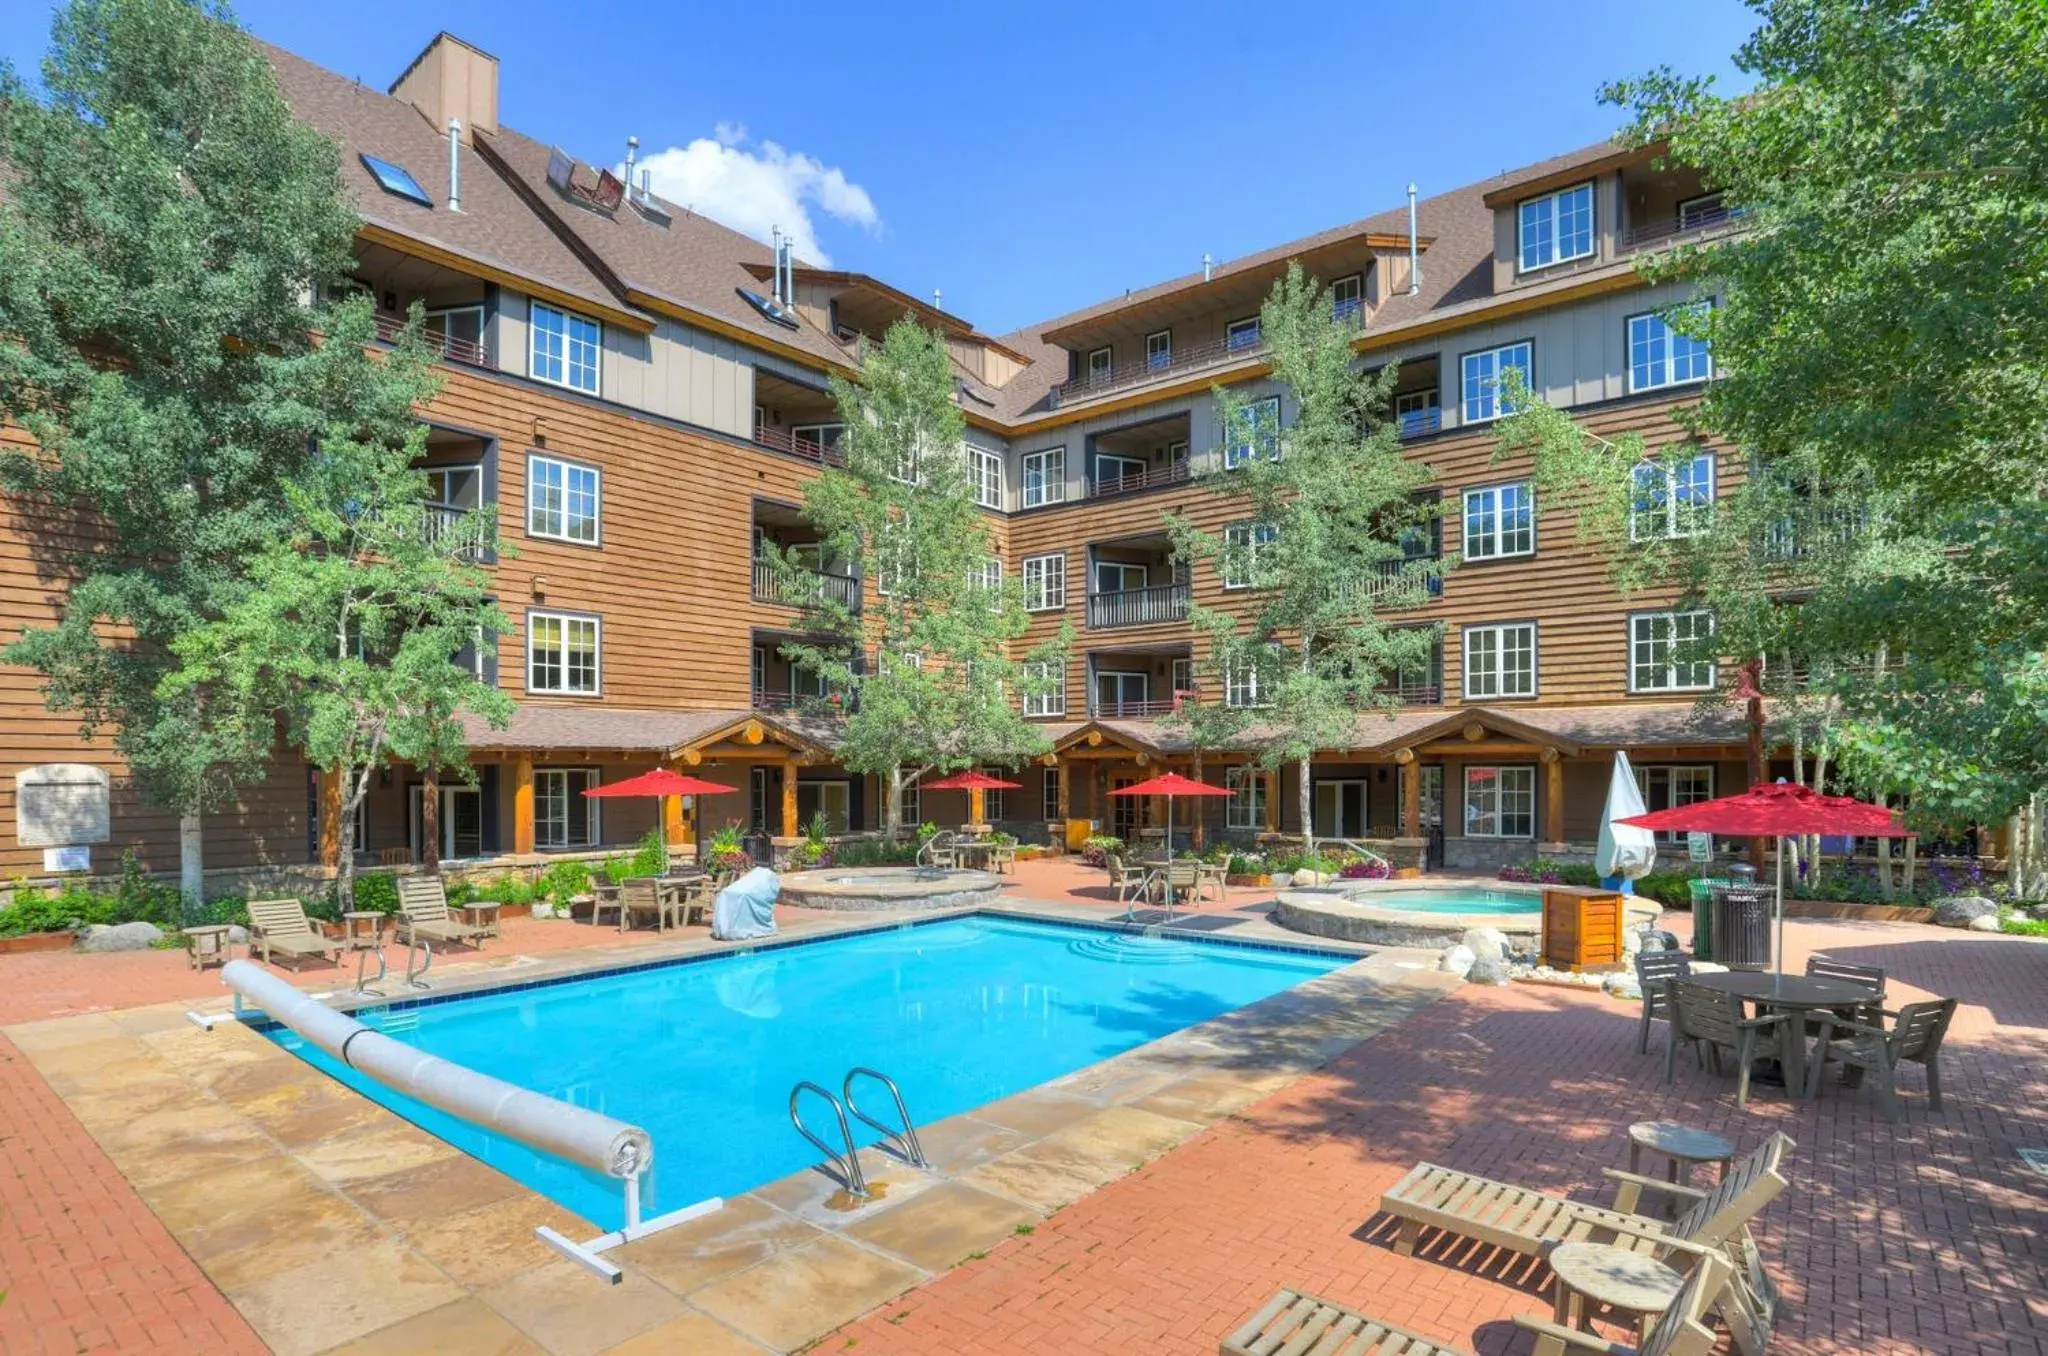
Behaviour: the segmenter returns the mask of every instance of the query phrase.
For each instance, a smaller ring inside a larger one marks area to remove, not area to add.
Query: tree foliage
[[[832,465],[805,486],[805,514],[818,533],[824,563],[851,568],[876,586],[858,609],[836,591],[818,588],[812,561],[765,544],[785,596],[803,602],[806,640],[783,647],[785,658],[823,681],[840,719],[839,762],[850,771],[880,775],[886,785],[886,830],[897,836],[902,788],[927,772],[984,764],[1015,765],[1045,749],[1043,734],[1022,717],[1020,699],[1053,687],[1066,650],[1066,633],[1020,657],[1012,652],[1029,625],[1017,583],[1004,574],[984,516],[975,504],[964,455],[965,427],[955,401],[955,377],[943,339],[905,318],[871,351],[858,381],[833,378],[832,390],[844,424],[841,465]]]
[[[1756,87],[1738,98],[1667,70],[1611,86],[1606,96],[1633,115],[1624,137],[1698,173],[1742,218],[1742,230],[1643,260],[1648,279],[1688,281],[1717,301],[1711,310],[1672,313],[1673,326],[1711,341],[1718,375],[1684,422],[1741,450],[1721,457],[1735,488],[1716,509],[1712,530],[1679,542],[1616,541],[1623,581],[1672,582],[1715,611],[1723,653],[1765,656],[1784,710],[1822,730],[1862,791],[1910,793],[1913,815],[1925,825],[1999,820],[2048,783],[2047,696],[2040,656],[2048,647],[2048,476],[2048,47],[2048,9],[2028,0],[1752,0],[1762,22],[1736,59]],[[1593,486],[1587,516],[1610,538],[1624,533],[1640,441],[1601,444],[1540,408],[1503,425],[1511,445],[1534,446],[1548,484]]]
[[[40,570],[68,588],[61,622],[27,628],[5,656],[42,674],[50,707],[78,713],[88,734],[104,727],[149,798],[187,812],[220,801],[236,780],[257,777],[273,747],[271,731],[246,725],[202,687],[163,688],[176,640],[243,601],[253,586],[247,565],[289,529],[293,511],[278,487],[305,473],[310,445],[349,413],[369,378],[359,347],[313,343],[312,332],[344,327],[316,297],[348,275],[357,220],[339,184],[337,148],[291,116],[261,55],[221,9],[184,0],[75,0],[58,13],[39,91],[0,70],[0,417],[32,433],[37,450],[0,458],[0,483],[19,498]],[[348,305],[359,322],[368,302]]]
[[[1210,488],[1243,508],[1244,516],[1220,532],[1207,532],[1182,515],[1168,516],[1177,557],[1192,566],[1205,565],[1246,586],[1246,609],[1193,605],[1189,620],[1207,643],[1203,672],[1212,697],[1178,715],[1199,747],[1246,747],[1266,769],[1298,762],[1304,834],[1312,830],[1308,763],[1317,751],[1356,743],[1361,710],[1395,702],[1383,687],[1401,666],[1424,663],[1438,637],[1437,628],[1390,622],[1380,611],[1420,603],[1441,565],[1404,548],[1404,535],[1423,528],[1434,507],[1417,500],[1428,471],[1402,454],[1397,425],[1387,415],[1396,368],[1361,373],[1350,343],[1356,331],[1337,317],[1330,294],[1294,264],[1261,308],[1261,333],[1271,354],[1274,377],[1295,407],[1295,421],[1282,432],[1268,407],[1221,386],[1215,392],[1224,427],[1226,469],[1208,480]],[[1252,700],[1231,705],[1232,686]]]

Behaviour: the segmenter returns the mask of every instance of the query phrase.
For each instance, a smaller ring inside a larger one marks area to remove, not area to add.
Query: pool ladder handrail
[[[846,1112],[839,1099],[826,1089],[812,1081],[804,1080],[794,1086],[789,1097],[789,1115],[798,1133],[820,1150],[837,1166],[841,1183],[850,1195],[865,1199],[871,1196],[858,1161],[857,1153]],[[843,1154],[813,1133],[803,1122],[800,1111],[800,1097],[807,1089],[827,1101],[834,1111],[844,1145]]]
[[[897,1084],[886,1075],[870,1067],[857,1066],[848,1072],[842,1086],[846,1108],[855,1117],[884,1136],[882,1145],[911,1166],[923,1169],[929,1168],[905,1101]],[[892,1098],[901,1123],[900,1131],[862,1112],[855,1101],[853,1086],[857,1077],[866,1077],[881,1083]]]

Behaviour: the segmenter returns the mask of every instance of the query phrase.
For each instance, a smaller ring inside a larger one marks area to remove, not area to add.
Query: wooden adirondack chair
[[[1639,1036],[1639,1053],[1647,1053],[1652,1020],[1670,1021],[1672,998],[1670,985],[1690,976],[1690,959],[1684,952],[1667,951],[1637,952],[1635,964],[1642,1002]]]
[[[1677,1048],[1681,1042],[1693,1043],[1696,1053],[1704,1050],[1707,1066],[1720,1072],[1720,1051],[1727,1049],[1736,1058],[1737,1108],[1746,1107],[1754,1061],[1762,1058],[1784,1058],[1786,1038],[1803,1039],[1793,1017],[1782,1013],[1746,1018],[1741,998],[1680,980],[1672,984],[1673,1004],[1665,1059],[1664,1082],[1673,1082]]]
[[[247,906],[252,949],[260,951],[265,963],[273,963],[273,953],[280,953],[292,959],[295,973],[308,956],[332,955],[338,961],[343,943],[326,937],[308,918],[300,901],[294,898],[250,901]]]

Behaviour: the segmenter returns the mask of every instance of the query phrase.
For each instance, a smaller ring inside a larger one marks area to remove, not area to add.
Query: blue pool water
[[[1541,897],[1531,893],[1474,888],[1449,888],[1440,890],[1409,890],[1374,892],[1359,895],[1359,902],[1375,904],[1389,909],[1428,914],[1535,914],[1541,911]]]
[[[894,1077],[920,1123],[970,1110],[1346,965],[1351,957],[1156,938],[988,917],[973,917],[363,1014],[362,1019],[398,1040],[521,1086],[640,1125],[654,1140],[656,1165],[643,1183],[643,1215],[650,1216],[713,1196],[736,1194],[812,1165],[821,1156],[793,1130],[786,1112],[791,1088],[807,1078],[837,1092],[851,1066],[871,1065]],[[375,1084],[278,1026],[270,1038],[408,1119],[607,1229],[624,1219],[619,1183],[492,1134]],[[809,1123],[829,1142],[837,1137],[823,1102],[807,1098]],[[863,1107],[884,1120],[885,1093],[868,1083]]]

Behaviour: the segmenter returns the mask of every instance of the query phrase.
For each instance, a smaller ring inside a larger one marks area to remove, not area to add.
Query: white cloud
[[[776,142],[764,140],[749,150],[750,137],[745,126],[721,121],[711,137],[699,137],[685,146],[664,148],[640,159],[637,165],[651,172],[653,189],[661,196],[766,243],[776,226],[793,239],[796,254],[807,263],[827,267],[832,262],[817,240],[812,208],[873,233],[880,225],[879,215],[868,193],[836,167],[828,167],[809,155],[790,152]]]

